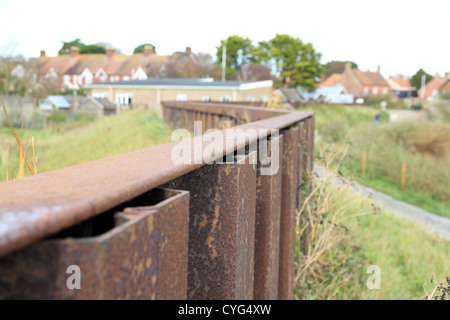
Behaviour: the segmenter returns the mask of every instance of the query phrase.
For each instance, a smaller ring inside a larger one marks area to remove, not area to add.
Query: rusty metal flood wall
[[[314,121],[313,114],[231,104],[164,101],[163,118],[171,127],[195,134],[188,138],[151,148],[86,163],[0,184],[0,299],[285,299],[292,299],[294,287],[295,219],[302,202],[302,195],[309,190],[308,176],[312,168]],[[173,156],[182,154],[184,161],[174,161]],[[77,271],[81,276],[81,289],[77,287]]]

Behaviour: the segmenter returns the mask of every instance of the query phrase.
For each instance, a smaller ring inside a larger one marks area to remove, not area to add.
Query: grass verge
[[[43,172],[81,163],[138,150],[169,142],[171,131],[155,112],[137,110],[102,118],[97,121],[62,132],[57,132],[49,130],[31,130],[30,136],[35,136],[36,152],[38,157],[37,164],[39,172]],[[0,133],[0,181],[6,181],[6,170],[9,146],[14,140],[10,128],[1,128]],[[10,171],[14,173],[18,171],[18,161],[15,161],[14,156],[20,154],[18,145],[13,145],[11,152]],[[27,150],[28,156],[32,157],[31,150]]]
[[[420,225],[390,215],[374,206],[371,200],[362,195],[355,195],[348,185],[338,186],[333,182],[339,174],[339,162],[331,152],[328,151],[322,154],[325,172],[323,177],[314,176],[314,183],[311,194],[306,198],[302,214],[298,216],[296,258],[296,267],[297,283],[295,294],[296,299],[422,299],[431,292],[435,286],[430,281],[431,275],[436,275],[440,281],[444,281],[450,270],[450,247],[447,242],[427,233]],[[366,272],[371,265],[379,266],[381,273],[380,289],[368,289],[366,284],[371,274]]]

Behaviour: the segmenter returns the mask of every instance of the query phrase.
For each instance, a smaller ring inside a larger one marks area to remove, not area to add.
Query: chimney
[[[115,51],[116,50],[112,47],[109,46],[105,48],[106,55],[109,59],[110,58],[114,55]]]
[[[378,65],[377,68],[377,73],[380,73],[380,65]]]
[[[191,47],[187,46],[185,51],[186,55],[190,55],[191,53]]]
[[[345,70],[343,71],[351,71],[352,70],[352,66],[350,62],[346,62],[345,65]]]
[[[154,51],[152,46],[150,45],[146,45],[145,47],[144,45],[144,49],[143,52],[144,56],[149,56],[154,54]]]
[[[73,46],[73,47],[70,48],[70,56],[73,57],[78,56],[80,53],[80,51],[78,47]]]
[[[45,50],[41,50],[40,53],[40,57],[42,58],[46,56],[46,54]]]

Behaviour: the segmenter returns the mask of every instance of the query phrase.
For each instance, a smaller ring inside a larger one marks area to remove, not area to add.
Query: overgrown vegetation
[[[19,137],[15,130],[7,112],[4,102],[2,105],[7,120],[12,133],[16,141],[19,152],[18,167],[15,179],[23,178],[24,174],[24,164],[26,163],[30,174],[33,175],[37,174],[37,158],[35,152],[34,135],[32,138],[32,162],[28,159],[27,152],[27,148],[29,135],[27,136],[25,144],[23,142],[23,126],[21,132],[21,136]],[[5,177],[6,181],[13,179],[10,175],[10,165],[11,149],[12,143],[9,144],[7,159]]]
[[[445,281],[439,282],[437,280],[435,276],[433,275],[430,282],[435,284],[435,286],[433,290],[430,294],[427,293],[424,299],[427,300],[449,300],[450,290],[450,277],[446,277]]]
[[[421,299],[435,288],[427,281],[432,273],[441,276],[447,274],[450,263],[450,247],[447,242],[429,234],[419,225],[387,214],[375,206],[368,197],[355,195],[349,184],[338,185],[334,182],[340,174],[339,166],[346,157],[346,147],[344,147],[338,160],[333,149],[325,148],[317,151],[317,156],[321,159],[324,166],[323,174],[314,176],[312,191],[306,199],[302,209],[302,215],[298,215],[296,258],[296,282],[295,297],[301,299]],[[368,266],[379,266],[381,273],[380,289],[369,289],[366,284],[369,277]]]
[[[351,283],[359,283],[360,274],[359,269],[368,263],[361,248],[353,244],[351,232],[346,225],[348,221],[362,215],[377,213],[374,207],[364,207],[365,200],[352,195],[346,186],[335,187],[334,181],[338,173],[338,165],[333,164],[335,157],[332,153],[326,151],[324,159],[324,169],[321,176],[317,175],[311,179],[314,181],[310,193],[305,199],[297,218],[296,236],[296,273],[295,280],[297,284],[295,295],[297,299],[333,299],[341,297]]]
[[[317,144],[340,152],[346,142],[350,142],[349,155],[343,162],[341,169],[344,175],[363,184],[434,213],[444,216],[450,217],[450,196],[449,189],[450,173],[448,169],[450,161],[450,125],[442,121],[400,122],[388,123],[388,114],[375,107],[337,106],[312,107],[316,114],[318,135],[316,139]],[[401,190],[402,164],[406,165],[406,177],[405,191]],[[381,113],[381,125],[377,126],[374,119],[376,113]],[[365,175],[362,171],[364,155],[366,168]]]
[[[67,127],[64,132],[49,129],[41,130],[31,129],[29,135],[35,137],[36,145],[38,152],[38,164],[39,172],[43,172],[81,163],[89,161],[134,151],[169,142],[170,138],[170,130],[160,119],[156,113],[148,111],[140,111],[136,110],[118,115],[109,116],[96,121],[73,127]],[[18,162],[16,156],[19,152],[19,147],[14,144],[14,138],[10,128],[0,128],[0,181],[6,181],[6,170],[9,146],[12,145],[11,150],[10,170],[11,174],[18,172]],[[31,150],[27,150],[27,154],[31,159]]]

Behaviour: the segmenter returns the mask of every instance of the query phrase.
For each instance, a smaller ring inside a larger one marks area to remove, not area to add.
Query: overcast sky
[[[254,41],[269,40],[278,33],[290,35],[312,43],[317,50],[322,53],[322,64],[332,60],[354,60],[361,70],[375,70],[379,64],[384,77],[397,74],[412,75],[420,68],[433,75],[438,72],[442,75],[450,70],[450,51],[449,32],[450,0],[376,0],[359,1],[355,0],[274,0],[270,1],[236,0],[217,1],[213,0],[114,1],[92,0],[63,1],[39,0],[0,0],[0,54],[10,53],[21,54],[27,57],[38,56],[41,49],[46,50],[47,55],[56,55],[63,42],[79,38],[85,43],[107,42],[121,49],[123,53],[130,54],[137,45],[148,43],[155,45],[158,54],[171,54],[191,45],[193,52],[207,52],[214,56],[221,39],[234,35],[248,37]]]

